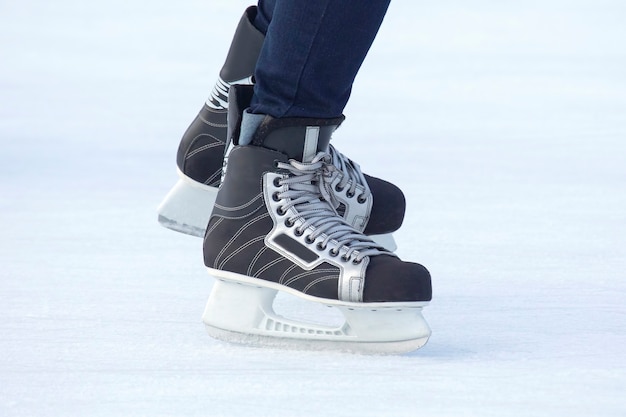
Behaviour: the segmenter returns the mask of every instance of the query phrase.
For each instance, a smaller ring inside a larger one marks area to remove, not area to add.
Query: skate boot
[[[183,136],[177,154],[177,170],[179,179],[158,208],[158,220],[165,227],[195,236],[203,236],[220,182],[227,139],[227,120],[228,92],[233,84],[252,84],[254,68],[265,36],[251,24],[256,14],[256,7],[250,7],[243,16],[237,28],[225,63],[211,95]],[[334,177],[332,191],[340,205],[337,210],[354,227],[370,236],[390,250],[396,250],[396,245],[391,233],[400,228],[404,217],[405,201],[402,191],[393,184],[362,173],[358,165],[330,146],[328,152],[338,170]]]
[[[261,116],[256,126],[243,128],[240,132],[253,132],[251,145],[235,146],[230,153],[224,178],[204,238],[204,260],[209,272],[216,280],[203,315],[203,320],[210,335],[226,341],[252,345],[302,349],[330,349],[371,353],[400,353],[418,349],[426,343],[431,332],[420,311],[431,299],[430,273],[423,266],[403,261],[348,224],[334,209],[338,204],[331,190],[336,169],[327,150],[330,137],[342,119],[276,119]],[[300,299],[336,308],[344,315],[345,322],[338,326],[314,324],[283,317],[274,312],[273,301],[278,292],[288,293]],[[228,120],[236,136],[240,135],[239,121]]]

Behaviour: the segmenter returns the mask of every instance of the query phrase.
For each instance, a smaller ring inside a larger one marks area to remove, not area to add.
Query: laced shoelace
[[[338,247],[329,249],[330,256],[338,256],[341,249],[345,250],[343,257],[344,262],[350,259],[355,263],[360,263],[363,258],[367,256],[384,254],[395,255],[351,227],[338,215],[333,207],[334,198],[327,188],[329,187],[328,178],[336,174],[336,168],[331,162],[331,156],[326,153],[320,152],[313,159],[311,163],[303,163],[292,159],[288,163],[278,162],[276,167],[289,172],[289,176],[285,178],[277,178],[274,182],[274,186],[288,185],[288,191],[274,193],[273,197],[275,201],[287,200],[279,209],[279,214],[285,215],[290,208],[295,208],[298,214],[288,217],[285,221],[286,226],[293,227],[298,219],[304,221],[295,231],[296,235],[301,236],[311,225],[313,229],[305,239],[307,243],[313,244],[318,237],[324,235],[324,239],[317,244],[318,249],[325,250],[331,239],[339,243]]]
[[[340,181],[336,186],[336,191],[341,192],[347,187],[349,187],[346,193],[349,198],[355,195],[357,185],[361,185],[364,187],[364,191],[358,196],[358,201],[362,203],[365,202],[371,193],[367,184],[367,182],[358,164],[348,158],[330,145],[329,148],[329,153],[332,159],[332,162],[339,172],[336,175],[342,174]]]

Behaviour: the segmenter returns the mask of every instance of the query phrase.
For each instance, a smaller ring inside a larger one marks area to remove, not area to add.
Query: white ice
[[[357,79],[344,126],[336,133],[335,144],[368,172],[399,184],[407,195],[408,211],[404,227],[396,234],[400,256],[427,264],[434,277],[434,300],[424,313],[434,332],[426,347],[410,355],[381,357],[243,348],[210,339],[199,319],[212,284],[201,263],[201,240],[169,231],[157,225],[155,207],[175,181],[175,153],[180,136],[207,97],[226,52],[234,28],[247,2],[220,0],[4,1],[0,7],[0,416],[625,416],[626,410],[626,4],[620,0],[471,1],[449,0],[434,2],[396,0]]]

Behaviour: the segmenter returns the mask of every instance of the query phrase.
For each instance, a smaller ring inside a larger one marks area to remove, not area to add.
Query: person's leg
[[[355,77],[375,38],[391,0],[309,0],[265,1],[261,0],[254,25],[266,34],[255,71],[255,93],[250,111],[260,114],[267,114],[277,118],[284,117],[304,117],[331,118],[340,116],[348,100]]]

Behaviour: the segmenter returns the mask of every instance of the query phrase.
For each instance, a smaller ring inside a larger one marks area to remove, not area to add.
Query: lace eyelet
[[[313,244],[315,241],[315,239],[311,239],[310,235],[309,235],[305,237],[305,242],[308,244]]]
[[[276,187],[280,187],[281,186],[280,182],[280,178],[279,177],[275,177],[273,181],[273,185]]]
[[[362,195],[364,194],[362,194],[357,197],[357,201],[359,204],[363,204],[368,200]]]
[[[349,198],[353,198],[355,195],[355,193],[353,192],[348,191],[347,193],[346,191],[346,196]]]
[[[293,227],[294,226],[294,222],[293,222],[288,219],[287,218],[284,222],[284,225],[289,228]]]
[[[326,250],[326,246],[324,245],[320,242],[316,245],[316,247],[317,249],[321,251],[322,251]]]
[[[294,230],[294,234],[298,237],[302,236],[304,233],[304,231],[300,230],[297,228]]]
[[[278,215],[283,216],[287,213],[286,212],[282,206],[280,206],[276,211]]]
[[[273,162],[273,166],[274,168],[278,168],[279,161],[278,160],[274,160]]]
[[[344,256],[341,257],[341,260],[345,262],[351,261],[350,260],[350,258],[349,258],[344,255]]]
[[[280,201],[279,193],[278,192],[274,192],[272,195],[272,200],[276,202]]]
[[[354,265],[358,265],[362,263],[362,258],[361,260],[357,260],[356,257],[354,260],[353,258],[352,264]]]
[[[330,249],[329,251],[329,255],[332,257],[335,257],[339,255],[339,251],[338,251],[334,249]]]
[[[339,184],[337,184],[334,189],[335,189],[336,192],[341,192],[345,189],[343,187],[339,187]]]

